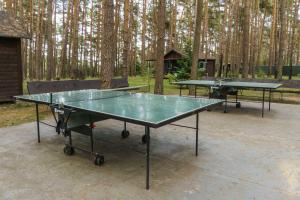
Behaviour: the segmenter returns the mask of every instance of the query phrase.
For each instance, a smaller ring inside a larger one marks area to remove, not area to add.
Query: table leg
[[[145,133],[147,140],[147,144],[146,159],[146,166],[147,164],[146,171],[146,187],[147,191],[149,189],[150,175],[150,128],[147,126],[146,125]]]
[[[198,140],[199,126],[199,113],[197,113],[196,116],[196,150],[195,151],[197,157],[198,155]]]
[[[262,104],[262,119],[264,116],[264,109],[265,95],[265,89],[263,89],[263,93]]]
[[[195,95],[194,93],[195,97],[194,95],[195,99],[197,96],[197,87],[195,85],[194,91]]]
[[[269,93],[269,112],[271,109],[271,100],[272,90],[270,88]]]
[[[90,127],[91,127],[90,130],[91,128],[90,135],[91,148],[91,152],[93,155],[94,149],[94,145],[93,132],[92,123]]]
[[[37,129],[38,143],[40,143],[40,132],[39,117],[39,106],[36,102],[36,117]]]
[[[178,95],[182,96],[182,85],[180,85],[180,94]]]

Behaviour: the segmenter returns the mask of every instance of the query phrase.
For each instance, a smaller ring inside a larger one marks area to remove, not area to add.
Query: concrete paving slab
[[[96,150],[105,156],[106,163],[100,167],[94,165],[87,154],[77,151],[74,156],[65,156],[62,150],[64,146],[64,137],[55,134],[53,128],[41,125],[41,144],[37,143],[35,123],[31,123],[0,129],[0,199],[131,199],[212,199],[237,200],[270,199],[278,200],[287,199],[300,199],[300,105],[272,104],[272,111],[266,111],[265,118],[260,117],[260,105],[256,103],[242,102],[242,109],[229,108],[230,112],[226,114],[222,113],[222,108],[207,112],[200,113],[199,156],[195,157],[195,130],[167,125],[159,129],[151,129],[151,187],[149,191],[145,190],[145,146],[140,142],[144,131],[143,127],[131,124],[127,125],[132,135],[126,139],[121,139],[120,134],[124,123],[110,120],[97,123],[96,134]],[[84,136],[77,135],[73,138],[75,143],[87,148],[90,140]],[[195,117],[190,117],[177,122],[184,125],[195,126]]]

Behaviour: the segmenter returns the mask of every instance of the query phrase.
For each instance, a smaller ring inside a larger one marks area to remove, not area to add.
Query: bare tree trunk
[[[158,18],[157,23],[158,27],[157,42],[157,65],[155,73],[155,84],[154,93],[157,94],[163,94],[164,90],[163,86],[164,68],[164,59],[165,39],[165,10],[166,5],[165,0],[159,0],[158,3],[157,16]]]
[[[141,73],[144,74],[145,70],[145,62],[146,56],[145,52],[146,40],[147,21],[147,9],[146,11],[147,4],[147,0],[143,0],[143,4],[142,21],[142,31],[141,40],[142,44],[141,55]]]
[[[242,76],[243,78],[247,78],[248,77],[249,69],[249,36],[250,18],[250,7],[251,1],[247,0],[244,0],[244,5],[245,3],[244,10],[244,15],[243,38],[242,59],[243,71]]]
[[[289,59],[289,68],[290,66],[289,80],[293,79],[292,78],[292,72],[293,58],[295,46],[295,34],[297,26],[298,15],[299,5],[299,0],[298,2],[294,2],[293,21],[292,19],[292,33],[290,46],[291,46],[290,50]]]
[[[284,63],[284,54],[286,46],[286,34],[287,16],[286,9],[287,1],[285,0],[280,0],[279,14],[280,20],[280,37],[279,44],[278,61],[276,77],[279,80],[283,79],[282,78],[282,70]]]
[[[71,68],[71,73],[74,78],[78,78],[76,73],[75,75],[73,71],[78,69],[78,27],[79,29],[78,25],[79,11],[80,3],[79,5],[79,0],[73,0],[73,13],[72,30],[72,51]]]
[[[93,25],[94,19],[94,4],[92,0],[91,5],[91,9],[90,14],[91,12],[90,21],[90,31],[89,44],[90,42],[89,49],[89,59],[90,57],[89,62],[90,74],[88,75],[93,76],[94,63],[93,62],[94,57],[93,54],[94,56],[93,45],[93,37],[94,23]]]
[[[192,63],[191,72],[191,79],[196,80],[198,77],[198,64],[199,56],[200,44],[200,40],[201,34],[200,36],[201,30],[201,22],[203,6],[203,0],[197,0],[196,9],[196,25],[194,34],[193,49]],[[194,94],[194,89],[192,88],[190,88],[190,94]]]
[[[129,0],[124,0],[124,18],[123,35],[123,41],[124,43],[122,59],[123,59],[122,70],[122,77],[127,78],[128,76],[129,63],[128,60],[130,43],[129,27],[129,22],[130,8],[130,4]]]
[[[53,12],[52,5],[53,7],[53,0],[49,0],[48,2],[47,11],[47,80],[51,80],[52,79],[54,62],[53,47],[53,36],[52,32],[53,32],[52,18]]]
[[[112,0],[104,0],[102,1],[103,17],[103,27],[101,45],[101,71],[100,75],[101,79],[101,88],[105,89],[110,88],[111,88],[111,81],[113,76],[114,54],[113,50],[110,45],[114,38],[113,31],[114,33],[114,1]]]
[[[67,45],[69,41],[69,29],[71,10],[72,6],[71,1],[68,2],[67,13],[67,17],[64,24],[64,29],[63,34],[64,34],[63,38],[64,38],[62,42],[61,58],[60,69],[60,75],[63,79],[64,78],[67,76]]]

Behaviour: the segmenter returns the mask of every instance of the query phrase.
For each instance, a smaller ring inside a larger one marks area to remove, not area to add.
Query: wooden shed
[[[182,59],[183,57],[183,55],[179,50],[175,49],[170,49],[164,56],[164,74],[173,73],[175,73],[180,67],[179,63],[177,61]]]
[[[30,37],[23,25],[10,15],[4,11],[0,11],[0,102],[5,102],[13,100],[12,96],[19,95],[23,93],[22,83],[23,83],[22,67],[21,44],[21,39],[24,38],[29,39]]]

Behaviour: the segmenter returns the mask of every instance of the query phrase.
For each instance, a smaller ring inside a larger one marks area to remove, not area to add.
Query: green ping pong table
[[[197,97],[197,87],[205,87],[209,88],[209,96],[211,96],[211,90],[216,88],[219,89],[223,89],[228,90],[228,88],[232,88],[237,91],[235,94],[236,98],[234,102],[239,109],[240,105],[240,102],[238,102],[238,90],[249,89],[255,90],[258,91],[262,91],[262,105],[261,114],[263,118],[264,116],[265,94],[267,91],[269,94],[268,98],[269,108],[269,112],[271,108],[271,97],[272,91],[280,87],[283,84],[271,83],[249,82],[234,81],[228,80],[188,80],[186,81],[182,81],[173,83],[180,86],[180,95],[181,97],[182,93],[181,91],[183,86],[193,86],[194,88],[195,97]],[[230,94],[225,94],[224,97],[225,107],[224,112],[227,112],[227,102],[231,103],[232,102],[228,101],[227,96],[231,94],[229,93]]]
[[[150,128],[157,128],[169,124],[186,128],[193,128],[196,132],[196,147],[195,154],[198,155],[198,148],[199,112],[206,110],[210,107],[224,102],[222,100],[214,99],[207,99],[173,96],[169,96],[140,93],[131,93],[127,91],[122,91],[87,90],[83,91],[74,91],[18,96],[14,97],[18,100],[35,103],[36,107],[36,117],[38,140],[40,143],[40,131],[39,104],[45,104],[51,107],[57,117],[57,125],[56,130],[62,133],[67,138],[64,150],[65,155],[72,155],[75,149],[77,149],[90,153],[94,159],[95,165],[100,165],[104,163],[104,156],[94,152],[93,129],[93,123],[99,121],[110,119],[118,120],[124,122],[124,129],[121,134],[123,138],[129,137],[129,131],[126,130],[126,123],[131,123],[144,126],[146,131],[142,137],[142,141],[146,146],[146,189],[149,189],[150,153]],[[77,147],[72,143],[72,131],[89,136],[92,149],[88,150]],[[172,123],[178,120],[188,117],[196,114],[196,127],[191,127]]]

